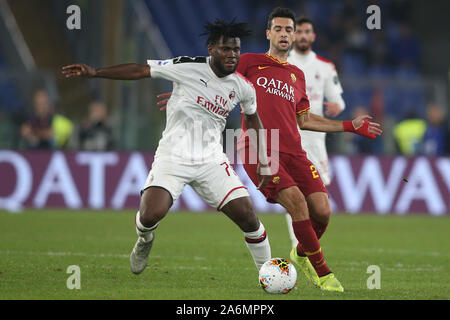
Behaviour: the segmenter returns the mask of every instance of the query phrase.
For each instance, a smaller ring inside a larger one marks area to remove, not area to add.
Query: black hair
[[[270,30],[272,25],[272,20],[275,18],[279,17],[284,18],[288,18],[292,19],[295,28],[295,15],[293,11],[291,9],[287,8],[278,7],[274,9],[273,9],[269,15],[267,23],[267,29]]]
[[[204,25],[205,32],[201,36],[207,35],[208,37],[206,41],[206,45],[211,45],[217,43],[223,35],[223,41],[225,41],[229,38],[242,38],[250,35],[251,31],[247,29],[247,23],[243,22],[238,23],[234,17],[231,22],[225,22],[224,20],[216,19],[214,23],[208,22]]]
[[[306,17],[302,17],[298,18],[295,22],[296,22],[296,25],[301,25],[305,23],[308,23],[312,25],[312,26],[314,30],[314,24],[312,20]]]

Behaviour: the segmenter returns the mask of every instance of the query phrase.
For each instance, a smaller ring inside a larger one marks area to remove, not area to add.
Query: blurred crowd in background
[[[20,147],[30,149],[73,149],[95,151],[101,151],[112,150],[115,148],[112,127],[108,124],[107,109],[105,104],[100,101],[93,101],[87,108],[88,113],[80,123],[76,124],[68,118],[60,114],[56,113],[48,94],[44,89],[39,89],[34,92],[32,112],[20,125]]]
[[[448,114],[448,106],[437,101],[426,92],[427,88],[414,86],[406,87],[402,84],[423,81],[425,71],[423,67],[424,51],[419,38],[415,35],[413,13],[413,1],[403,0],[381,1],[358,1],[354,0],[334,1],[295,1],[285,0],[284,5],[313,20],[316,36],[313,51],[335,63],[340,79],[347,79],[352,77],[369,79],[368,85],[346,87],[343,81],[344,99],[347,104],[347,108],[338,119],[348,119],[363,114],[369,114],[384,127],[384,137],[371,142],[361,136],[341,135],[341,139],[335,135],[328,135],[328,149],[332,152],[355,154],[368,154],[439,155],[450,154],[450,126]],[[382,16],[382,29],[369,31],[365,26],[368,15],[362,14],[371,3],[379,5]],[[272,5],[272,1],[263,1],[264,5],[260,7],[252,22],[262,30],[267,22],[267,11]],[[261,42],[257,51],[263,52],[267,47],[267,43]],[[394,83],[392,85],[380,86],[384,79]]]
[[[115,150],[113,127],[108,122],[107,107],[102,101],[93,101],[87,108],[88,113],[80,123],[75,123],[63,115],[56,113],[51,103],[47,92],[43,89],[39,89],[34,93],[32,111],[23,121],[20,125],[20,141],[19,148],[28,149],[69,149],[97,151]],[[445,125],[447,121],[442,107],[431,103],[426,110],[426,118],[422,119],[412,115],[396,124],[391,133],[396,142],[396,149],[398,154],[409,155],[441,155],[448,154],[448,132]],[[374,141],[370,141],[361,136],[348,134],[346,146],[349,154],[372,154],[383,153],[382,144]],[[366,107],[355,107],[352,113],[352,118],[370,113]]]
[[[236,10],[239,20],[248,21],[255,34],[244,45],[246,52],[267,52],[268,44],[264,34],[268,14],[275,5],[290,7],[301,16],[306,16],[313,20],[317,37],[313,49],[318,54],[334,62],[343,86],[347,108],[337,119],[350,119],[364,113],[372,115],[374,120],[381,123],[384,129],[383,138],[372,141],[352,134],[329,134],[327,140],[330,153],[359,154],[450,155],[450,129],[448,111],[448,84],[444,83],[444,96],[442,100],[442,88],[430,81],[424,63],[425,56],[423,43],[417,35],[417,25],[414,18],[414,0],[374,1],[380,6],[382,15],[382,30],[370,30],[366,29],[366,7],[373,2],[351,0],[337,1],[315,0],[293,1],[248,0],[250,1],[198,2],[215,12],[227,12],[223,19],[235,16],[232,7]],[[0,124],[4,124],[0,132],[0,139],[11,139],[10,147],[23,149],[115,150],[124,148],[121,138],[122,130],[127,130],[127,126],[119,126],[118,118],[125,112],[121,107],[119,117],[98,92],[98,86],[90,87],[94,93],[90,103],[80,107],[84,114],[74,119],[67,115],[46,87],[33,88],[30,104],[11,107],[9,84],[2,80],[0,84]],[[177,18],[176,13],[182,9],[168,11],[157,11],[160,2],[145,0],[153,19],[174,55],[206,55],[203,38],[187,52],[181,45],[181,41],[170,40],[174,37],[164,25],[168,18],[180,34],[183,28],[178,23],[185,21]],[[205,18],[190,19],[194,25],[185,29],[198,31],[209,16],[203,13]],[[229,127],[238,126],[240,116],[238,110],[231,114]],[[75,49],[74,58],[88,59],[87,63],[101,60],[87,57],[85,53],[77,54]],[[8,70],[1,58],[0,50],[0,75]],[[150,127],[157,142],[162,132]],[[177,5],[181,1],[164,1],[164,6]],[[6,133],[6,125],[14,129],[14,134]],[[156,110],[156,100],[153,104],[144,107]],[[128,51],[127,40],[122,40]]]

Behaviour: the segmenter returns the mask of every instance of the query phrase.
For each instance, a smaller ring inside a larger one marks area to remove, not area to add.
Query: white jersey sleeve
[[[251,115],[255,113],[257,109],[256,96],[256,92],[252,84],[248,82],[248,81],[244,79],[244,84],[242,88],[242,96],[240,100],[241,110],[241,112],[247,115]]]
[[[192,67],[188,64],[183,62],[197,62],[195,59],[206,59],[203,57],[194,58],[181,56],[173,59],[161,60],[147,60],[147,62],[150,67],[150,74],[151,78],[160,78],[168,80],[174,82],[178,82],[189,81],[192,77]]]
[[[342,97],[343,90],[338,77],[337,72],[333,64],[329,64],[329,71],[328,75],[325,80],[324,87],[324,96],[328,101],[340,104],[341,110],[345,110],[345,103]]]

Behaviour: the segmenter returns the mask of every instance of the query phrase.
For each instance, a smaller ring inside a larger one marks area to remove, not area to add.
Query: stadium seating
[[[201,0],[196,2],[196,6],[192,6],[190,2],[181,0],[153,1],[147,0],[146,3],[156,23],[159,27],[169,46],[174,56],[185,55],[192,56],[203,55],[207,54],[205,47],[205,38],[200,36],[203,32],[203,25],[206,21],[217,18],[229,20],[236,16],[240,20],[245,20],[248,16],[248,8],[238,0],[232,0],[219,3],[206,0]]]
[[[267,43],[262,31],[265,26],[267,15],[273,7],[272,3],[259,2],[257,6],[251,9],[251,2],[243,2],[238,0],[218,1],[198,0],[193,7],[190,2],[181,0],[152,1],[145,0],[148,7],[174,55],[187,55],[194,56],[207,54],[204,45],[204,37],[199,36],[202,32],[202,27],[205,21],[217,18],[229,20],[236,16],[241,21],[248,21],[254,33],[254,37],[247,40],[243,46],[243,52],[264,52],[267,48]],[[415,68],[404,68],[398,63],[402,56],[384,56],[381,63],[372,61],[368,53],[360,52],[355,53],[343,37],[340,44],[330,40],[336,38],[336,33],[333,29],[334,23],[342,24],[344,20],[352,17],[352,10],[362,10],[357,2],[332,2],[320,0],[305,1],[301,7],[294,1],[284,1],[285,5],[295,10],[303,10],[302,14],[307,15],[315,21],[316,30],[320,30],[322,35],[330,39],[324,48],[316,44],[315,51],[327,58],[332,47],[336,46],[344,47],[343,51],[335,62],[341,78],[350,77],[360,77],[369,74],[371,79],[396,78],[401,82],[412,78],[416,79],[420,76]],[[384,111],[397,119],[402,119],[413,108],[419,109],[419,113],[424,109],[425,101],[424,93],[420,90],[385,86],[383,90],[383,97]],[[373,88],[354,88],[344,87],[344,96],[348,109],[346,113],[350,113],[353,107],[362,105],[369,108],[373,94]],[[387,23],[384,25],[392,25],[387,39],[382,39],[386,47],[390,47],[398,36],[397,25]],[[368,47],[380,43],[372,36],[367,39]],[[387,12],[391,9],[389,3],[383,3],[383,9]],[[414,39],[408,39],[409,43],[415,44]],[[331,21],[330,17],[335,17],[335,22]],[[395,58],[396,63],[392,63],[391,58]],[[345,30],[343,24],[341,30]]]
[[[17,112],[21,108],[22,104],[21,97],[17,89],[8,76],[9,75],[6,63],[0,51],[0,110],[11,112]]]

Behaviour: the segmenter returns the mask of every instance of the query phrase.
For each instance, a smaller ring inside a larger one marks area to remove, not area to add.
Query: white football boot
[[[152,234],[151,240],[146,242],[143,237],[139,237],[136,243],[130,256],[130,267],[131,271],[135,274],[140,274],[145,268],[147,266],[149,254],[154,240],[154,234]]]

